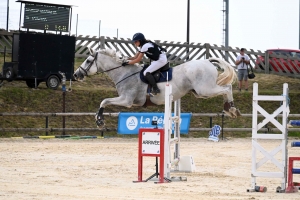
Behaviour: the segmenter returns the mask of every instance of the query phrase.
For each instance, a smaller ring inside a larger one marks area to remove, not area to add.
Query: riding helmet
[[[145,40],[145,38],[143,34],[141,33],[137,33],[133,35],[132,42]]]

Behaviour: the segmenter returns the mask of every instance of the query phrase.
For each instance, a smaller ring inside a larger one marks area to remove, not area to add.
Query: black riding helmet
[[[136,33],[133,35],[132,42],[139,41],[140,41],[140,46],[142,46],[146,41],[145,36],[141,33]]]

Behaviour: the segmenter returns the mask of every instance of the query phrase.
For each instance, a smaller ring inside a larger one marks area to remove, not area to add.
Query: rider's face
[[[136,47],[139,47],[140,45],[140,41],[135,41],[134,43]]]

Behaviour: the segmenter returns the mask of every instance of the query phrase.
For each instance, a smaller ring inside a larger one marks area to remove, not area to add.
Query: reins
[[[114,70],[115,69],[122,67],[122,65],[111,69],[99,72],[97,70],[97,73],[102,73]],[[97,68],[98,70],[98,67]]]
[[[117,87],[117,83],[118,84],[128,78],[138,73],[140,73],[140,71],[139,71],[137,72],[136,72],[126,77],[115,84]]]
[[[99,72],[98,69],[97,62],[94,61],[98,60],[97,59],[98,52],[97,52],[93,60],[86,69],[85,69],[80,66],[79,68],[85,72],[85,76],[88,76],[88,71],[89,71],[91,67],[94,62],[95,62],[96,66],[97,68],[97,72],[96,72],[97,74],[111,71],[117,69],[124,66],[121,65],[117,67],[111,68],[111,69]],[[138,73],[140,73],[140,71],[136,72],[126,77],[115,84],[115,86],[121,82],[134,75]]]

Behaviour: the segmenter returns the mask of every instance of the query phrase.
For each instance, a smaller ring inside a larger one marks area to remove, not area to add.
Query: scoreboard
[[[71,7],[69,6],[62,5],[48,4],[44,4],[31,2],[27,2],[23,1],[24,4],[25,2],[24,11],[24,21],[23,28],[34,29],[45,30],[54,31],[69,32],[69,25],[70,11]]]

